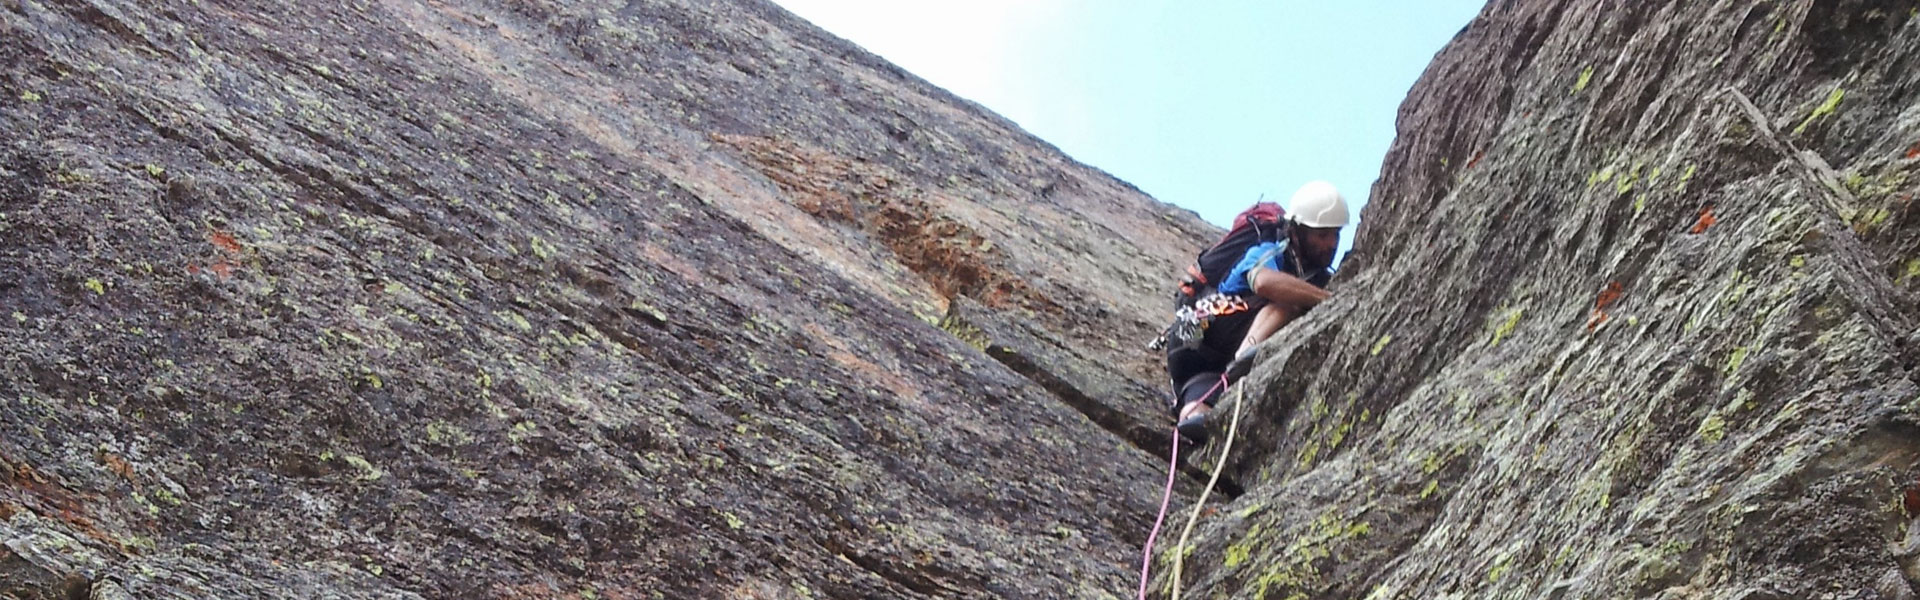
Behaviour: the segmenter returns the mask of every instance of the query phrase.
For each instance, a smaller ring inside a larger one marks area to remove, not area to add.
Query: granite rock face
[[[1399,128],[1332,300],[1262,347],[1262,361],[1244,384],[1243,421],[1225,473],[1247,492],[1202,523],[1183,583],[1192,596],[1268,598],[1912,598],[1915,516],[1920,510],[1920,387],[1916,387],[1920,270],[1920,5],[1913,2],[1493,2],[1441,52],[1400,110]]]
[[[1142,347],[1163,319],[1167,279],[1218,229],[1069,158],[1009,124],[763,2],[129,2],[110,0],[0,0],[0,479],[0,584],[11,597],[262,598],[605,598],[1104,597],[1130,588],[1159,493],[1160,367]],[[1039,367],[1002,362],[1013,343],[1049,348],[1055,360]],[[986,330],[1023,332],[1019,342],[984,338]]]
[[[1129,596],[1166,469],[1161,371],[1143,344],[1165,317],[1167,282],[1217,229],[1068,158],[1014,126],[761,2],[169,2],[0,0],[0,593],[22,598],[1104,598]],[[1188,549],[1163,542],[1154,588],[1164,595],[1179,552],[1187,598],[1913,598],[1920,573],[1920,316],[1920,176],[1920,3],[1835,0],[1755,3],[1495,2],[1461,33],[1413,89],[1334,297],[1261,349],[1261,365],[1231,393],[1242,416],[1217,494]],[[1183,465],[1176,505],[1190,503],[1225,445],[1217,442]]]

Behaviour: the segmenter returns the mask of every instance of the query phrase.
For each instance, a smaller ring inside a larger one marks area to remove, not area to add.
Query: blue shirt
[[[1330,276],[1324,270],[1306,274],[1296,265],[1290,253],[1286,252],[1287,242],[1282,240],[1257,244],[1249,248],[1242,258],[1219,285],[1217,289],[1222,293],[1238,295],[1248,294],[1253,292],[1247,275],[1254,267],[1261,267],[1298,276],[1309,283],[1323,288]]]

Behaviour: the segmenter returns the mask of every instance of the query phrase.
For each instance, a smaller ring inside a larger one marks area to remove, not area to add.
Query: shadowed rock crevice
[[[999,314],[980,304],[964,299],[954,302],[939,327],[1046,390],[1090,421],[1164,463],[1169,454],[1172,430],[1171,419],[1165,415],[1166,391],[1153,389],[1124,376],[1109,365],[1100,364],[1047,337],[1024,320]],[[1180,469],[1194,483],[1204,483],[1211,474],[1200,460],[1190,457],[1181,460]],[[1240,486],[1229,477],[1219,481],[1218,491],[1229,498],[1240,494]]]

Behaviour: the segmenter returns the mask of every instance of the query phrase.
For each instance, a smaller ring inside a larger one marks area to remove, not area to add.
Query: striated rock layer
[[[0,0],[0,543],[0,583],[8,597],[269,598],[523,598],[1104,597],[1130,589],[1163,474],[1158,361],[1140,348],[1164,318],[1166,280],[1218,229],[1070,159],[1013,126],[760,1],[533,2]]]
[[[1916,387],[1920,274],[1920,3],[1905,1],[1690,2],[1532,2],[1494,2],[1443,51],[1411,92],[1335,299],[1262,348],[1262,362],[1246,383],[1245,416],[1225,473],[1248,491],[1203,523],[1186,571],[1189,597],[1310,598],[1912,598],[1920,575],[1920,387]]]
[[[1164,474],[1160,372],[1142,344],[1164,317],[1166,281],[1215,229],[760,1],[283,3],[0,0],[0,591],[23,598],[511,598],[1128,597]],[[1224,473],[1231,496],[1202,516],[1182,581],[1189,598],[1913,598],[1920,575],[1920,315],[1920,68],[1920,3],[1807,0],[1763,3],[1498,2],[1467,27],[1414,88],[1335,298],[1267,345],[1236,406],[1245,412]],[[1156,590],[1170,587],[1167,543]],[[1216,445],[1182,470],[1220,458]]]

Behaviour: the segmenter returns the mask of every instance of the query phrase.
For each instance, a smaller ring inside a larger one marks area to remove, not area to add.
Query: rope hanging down
[[[1212,489],[1217,483],[1236,434],[1244,390],[1239,390],[1234,401],[1234,408],[1227,435],[1222,447],[1220,459],[1200,497],[1176,547],[1172,599],[1178,600],[1180,593],[1179,585],[1186,543]],[[1177,426],[1173,432],[1168,478],[1159,513],[1144,548],[1140,585],[1138,593],[1138,600],[1146,600],[1154,544],[1168,510],[1178,465],[1180,439]],[[1228,385],[1224,373],[1215,388]]]
[[[1228,430],[1228,434],[1220,451],[1220,458],[1192,512],[1176,548],[1173,574],[1171,600],[1179,600],[1181,576],[1185,551],[1190,535],[1195,526],[1210,493],[1216,484],[1228,458],[1235,436],[1244,398],[1244,388],[1239,388],[1233,401],[1234,407]]]
[[[1175,426],[1172,439],[1172,448],[1167,482],[1159,512],[1144,548],[1138,599],[1145,600],[1149,579],[1150,566],[1153,558],[1152,551],[1157,536],[1168,510],[1175,477],[1178,471],[1179,446],[1181,442],[1177,426]]]

